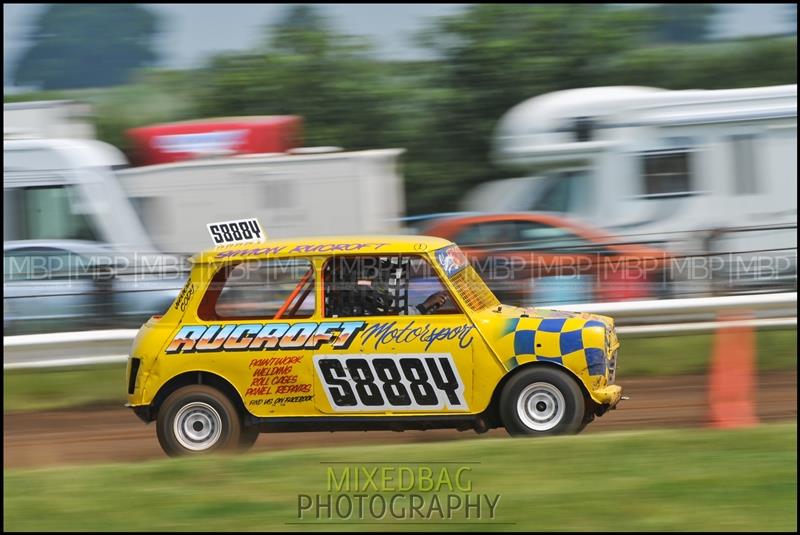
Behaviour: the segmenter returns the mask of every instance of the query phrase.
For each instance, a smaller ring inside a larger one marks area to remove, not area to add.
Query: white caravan
[[[470,210],[514,211],[529,210],[561,212],[630,237],[672,241],[668,235],[685,231],[797,225],[797,86],[785,86],[724,90],[689,90],[673,91],[642,87],[602,87],[566,90],[535,97],[511,109],[500,121],[495,138],[495,158],[498,163],[524,172],[523,178],[491,182],[471,193],[463,208]],[[796,247],[796,228],[778,231],[737,233],[753,248]]]
[[[558,91],[527,100],[511,109],[499,122],[494,141],[494,158],[498,163],[522,172],[520,178],[490,182],[474,190],[465,200],[464,209],[482,211],[548,211],[561,213],[612,231],[626,241],[660,243],[682,254],[715,254],[727,261],[721,272],[738,280],[773,278],[796,284],[797,210],[797,85],[724,90],[666,90],[644,87],[598,87]]]
[[[160,250],[172,253],[192,253],[210,246],[211,242],[205,225],[210,222],[257,217],[270,238],[310,235],[396,233],[399,229],[398,221],[405,211],[402,179],[397,168],[402,149],[389,149],[343,152],[321,149],[321,153],[313,153],[313,148],[303,148],[288,154],[260,154],[204,159],[124,169],[117,173],[121,185],[136,207],[148,233]]]

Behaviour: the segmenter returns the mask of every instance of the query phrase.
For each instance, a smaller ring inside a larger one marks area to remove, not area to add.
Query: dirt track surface
[[[129,409],[119,408],[85,409],[24,413],[8,413],[4,415],[4,468],[48,466],[66,464],[131,461],[165,457],[157,442],[154,424],[144,425]],[[708,411],[707,376],[685,376],[670,378],[629,379],[620,381],[629,400],[622,401],[618,408],[591,423],[584,432],[588,433],[668,427],[694,427],[706,425]],[[261,434],[253,451],[282,450],[300,448],[411,442],[426,442],[483,437],[502,437],[508,435],[501,428],[482,435],[469,431],[442,430],[393,432],[318,432]],[[797,420],[797,373],[766,373],[759,377],[756,395],[756,412],[761,422]]]

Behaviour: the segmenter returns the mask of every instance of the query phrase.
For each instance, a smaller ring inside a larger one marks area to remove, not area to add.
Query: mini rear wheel
[[[573,434],[580,431],[584,420],[585,406],[584,398],[580,388],[572,378],[564,372],[557,369],[538,367],[524,370],[512,377],[504,387],[500,400],[501,416],[507,431],[513,436],[535,436]]]
[[[194,455],[216,451],[231,451],[240,448],[242,426],[240,415],[226,395],[211,387],[204,385],[189,385],[176,390],[165,399],[159,410],[157,418],[157,436],[162,449],[170,456]]]

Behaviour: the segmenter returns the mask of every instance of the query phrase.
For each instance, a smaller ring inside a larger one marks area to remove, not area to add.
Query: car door
[[[387,255],[329,259],[323,270],[324,321],[358,323],[359,327],[349,344],[336,350],[326,346],[313,354],[316,406],[322,413],[342,415],[402,416],[406,415],[463,413],[471,411],[473,383],[473,362],[476,351],[484,350],[480,336],[426,259],[420,256]],[[445,299],[439,308],[423,306],[428,298],[438,294]]]
[[[316,271],[311,261],[303,258],[249,260],[221,266],[214,275],[197,307],[197,314],[188,321],[186,316],[165,350],[166,354],[188,359],[170,373],[191,369],[209,371],[227,379],[239,393],[247,410],[257,416],[297,416],[313,414],[310,353],[309,347],[319,326],[316,309]]]

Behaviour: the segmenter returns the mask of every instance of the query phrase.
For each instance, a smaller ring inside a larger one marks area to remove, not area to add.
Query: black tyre
[[[194,455],[212,452],[237,450],[240,444],[242,428],[240,415],[226,395],[211,387],[204,385],[190,385],[176,390],[165,399],[160,408],[157,417],[157,436],[162,449],[170,456]]]
[[[581,424],[575,432],[577,434],[581,433],[589,423],[590,423],[594,420],[595,416],[592,414],[591,416],[585,417],[584,418]]]
[[[238,447],[240,451],[244,452],[250,449],[255,443],[260,433],[257,427],[243,427],[241,431]]]
[[[513,436],[538,436],[572,434],[579,432],[583,427],[585,408],[585,401],[581,390],[574,379],[565,372],[551,368],[536,367],[521,371],[507,382],[503,389],[500,400],[500,410],[502,419],[507,431]]]

